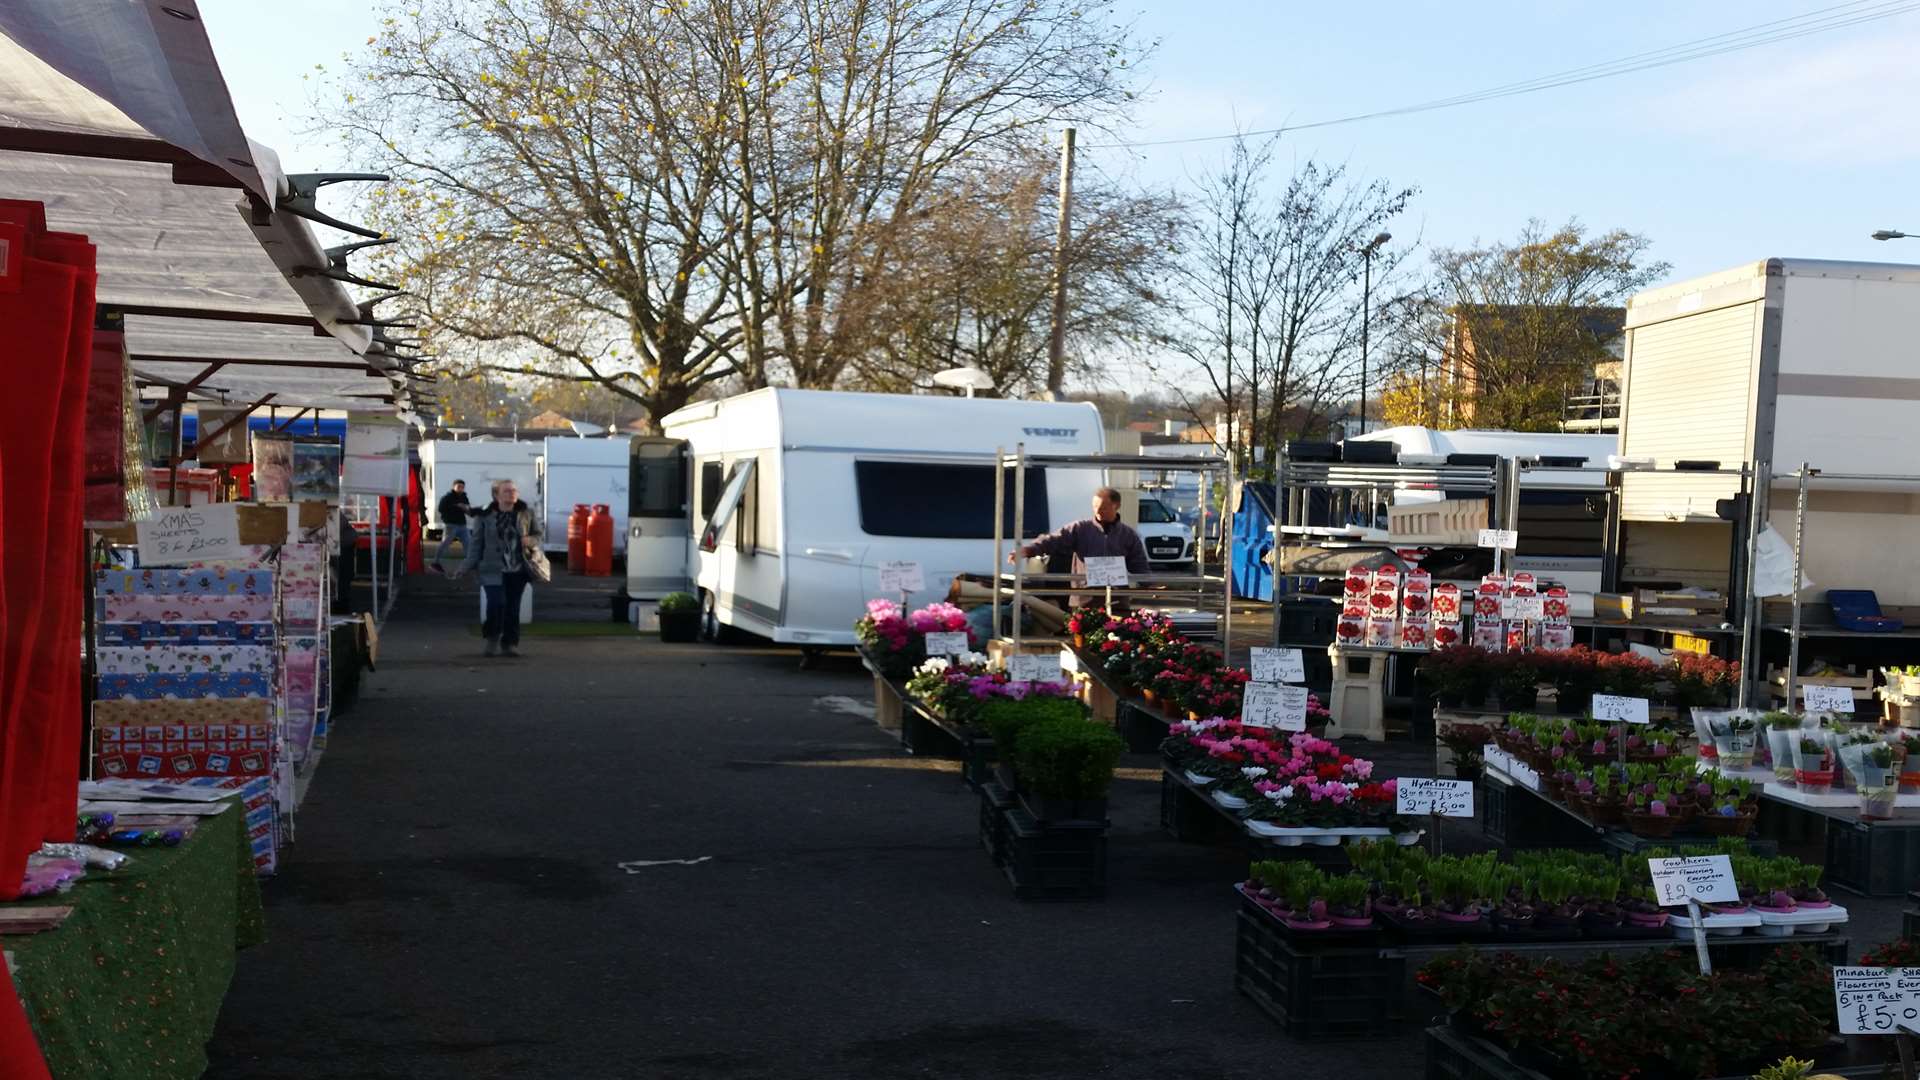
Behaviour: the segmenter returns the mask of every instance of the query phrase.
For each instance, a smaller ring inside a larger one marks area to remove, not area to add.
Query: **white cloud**
[[[1713,75],[1678,84],[1673,90],[1644,100],[1640,112],[1653,129],[1701,139],[1710,145],[1743,156],[1803,163],[1829,161],[1840,167],[1920,158],[1920,79],[1920,30],[1881,24],[1887,32],[1807,49],[1800,43],[1757,49],[1717,61]]]

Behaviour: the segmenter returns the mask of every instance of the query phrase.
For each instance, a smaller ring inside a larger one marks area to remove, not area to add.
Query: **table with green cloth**
[[[193,836],[176,847],[120,848],[131,861],[117,872],[93,869],[68,892],[21,902],[28,905],[71,905],[74,911],[59,929],[0,940],[15,959],[14,983],[54,1079],[88,1078],[196,1078],[208,1067],[205,1051],[234,971],[236,949],[264,941],[264,915],[241,805],[236,802],[226,812],[201,819]]]

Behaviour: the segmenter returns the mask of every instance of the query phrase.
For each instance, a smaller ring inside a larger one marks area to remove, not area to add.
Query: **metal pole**
[[[1049,400],[1058,400],[1064,386],[1065,370],[1065,341],[1067,310],[1068,249],[1069,245],[1075,139],[1075,128],[1064,129],[1060,168],[1051,335],[1050,339],[1047,392]]]
[[[1004,570],[1004,520],[1005,488],[1004,447],[996,446],[994,457],[994,503],[993,507],[994,555],[990,573],[992,582],[990,637],[997,638],[1001,635],[1001,624],[1000,613],[1002,593],[1002,577]]]
[[[1023,550],[1025,533],[1024,522],[1025,460],[1024,443],[1016,443],[1014,486],[1014,543],[1017,551]],[[1010,616],[1012,623],[1010,631],[1013,641],[1013,653],[1018,655],[1022,641],[1022,616],[1024,608],[1024,581],[1025,559],[1021,557],[1016,559],[1014,573],[1013,609]]]
[[[1370,278],[1371,260],[1374,246],[1370,243],[1363,251],[1363,301],[1361,387],[1359,404],[1360,434],[1366,434],[1370,314]]]
[[[1232,578],[1233,564],[1233,498],[1237,470],[1234,454],[1228,452],[1225,464],[1226,490],[1223,500],[1222,520],[1223,524],[1223,567],[1222,659],[1230,663],[1231,649],[1233,583]]]
[[[1801,589],[1808,489],[1808,464],[1803,462],[1799,472],[1796,506],[1788,665],[1786,675],[1786,708],[1791,712],[1794,706],[1801,637],[1801,620],[1802,616]]]
[[[371,605],[370,610],[377,624],[380,618],[379,561],[379,500],[377,496],[374,503],[374,515],[368,531],[370,550],[371,576]]]
[[[1765,525],[1766,497],[1771,481],[1770,469],[1766,463],[1756,460],[1750,464],[1752,480],[1749,497],[1749,518],[1746,557],[1743,580],[1742,636],[1740,654],[1742,669],[1737,704],[1740,708],[1749,708],[1754,677],[1753,662],[1757,655],[1759,622],[1753,577],[1753,571],[1757,558],[1758,536]]]

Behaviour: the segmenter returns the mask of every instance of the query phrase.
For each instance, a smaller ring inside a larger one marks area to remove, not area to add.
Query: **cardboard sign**
[[[1729,856],[1714,855],[1701,857],[1649,858],[1648,862],[1651,871],[1657,903],[1663,906],[1681,905],[1690,900],[1703,903],[1737,903],[1740,899]]]
[[[1544,619],[1544,598],[1536,596],[1510,596],[1504,600],[1504,618],[1508,620],[1523,620],[1538,621]]]
[[[1803,686],[1804,709],[1809,712],[1824,711],[1852,713],[1856,708],[1852,687],[1807,684]]]
[[[879,565],[879,588],[882,593],[913,592],[922,590],[925,586],[921,564],[915,561],[905,560],[882,561]]]
[[[1509,550],[1517,549],[1517,531],[1500,529],[1480,529],[1478,533],[1477,546],[1484,548],[1493,548]]]
[[[925,634],[925,645],[927,656],[954,656],[968,651],[970,647],[969,636],[964,632],[937,632]]]
[[[1595,694],[1592,700],[1592,715],[1597,720],[1644,724],[1649,723],[1648,702],[1646,698]]]
[[[1305,731],[1308,690],[1304,687],[1254,683],[1249,683],[1244,687],[1241,720],[1246,725],[1292,731]]]
[[[1305,679],[1304,666],[1301,650],[1292,648],[1273,648],[1253,647],[1250,651],[1250,673],[1252,681],[1264,683],[1302,683]]]
[[[1920,1030],[1920,968],[1834,967],[1833,975],[1840,1034],[1893,1034],[1903,1029]]]
[[[1087,584],[1092,587],[1126,587],[1129,583],[1125,557],[1108,556],[1106,557],[1089,557],[1085,559]]]
[[[136,535],[140,562],[143,567],[177,566],[189,563],[237,559],[245,555],[240,539],[237,510],[235,504],[212,504],[194,507],[163,507],[148,519],[136,523]]]
[[[1400,814],[1436,814],[1440,816],[1470,818],[1474,816],[1474,782],[1466,780],[1401,777],[1396,782],[1396,812]]]
[[[1061,676],[1057,655],[1016,654],[1008,657],[1007,666],[1010,679],[1016,681],[1039,682],[1058,682]]]

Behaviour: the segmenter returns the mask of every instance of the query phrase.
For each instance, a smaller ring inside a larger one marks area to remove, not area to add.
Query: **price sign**
[[[1396,782],[1396,812],[1400,814],[1436,814],[1440,816],[1470,818],[1474,816],[1474,783],[1466,780],[1401,777]]]
[[[1513,550],[1517,548],[1518,535],[1516,530],[1492,529],[1480,529],[1478,533],[1478,546],[1484,548],[1493,548],[1509,550]]]
[[[1055,682],[1060,680],[1061,676],[1057,655],[1016,654],[1008,658],[1008,667],[1009,677],[1015,681],[1042,682]]]
[[[136,523],[136,534],[140,561],[143,567],[178,566],[188,563],[238,559],[244,555],[240,541],[237,509],[234,503],[191,507],[164,507],[147,519]]]
[[[1646,698],[1596,694],[1592,698],[1592,714],[1596,720],[1613,721],[1641,724],[1649,723],[1648,702]]]
[[[1544,598],[1537,596],[1512,596],[1505,599],[1503,607],[1504,618],[1508,620],[1527,620],[1538,621],[1544,619]]]
[[[1252,681],[1264,683],[1301,683],[1305,681],[1304,665],[1301,650],[1292,648],[1271,648],[1255,647],[1250,650],[1250,673]]]
[[[1892,1034],[1904,1029],[1920,1029],[1920,968],[1835,967],[1833,971],[1837,1013],[1840,1034]]]
[[[969,650],[970,644],[968,633],[962,632],[936,632],[925,635],[925,643],[926,651],[929,656],[954,656]]]
[[[909,592],[921,591],[925,586],[921,564],[915,561],[905,560],[882,561],[879,565],[879,588],[882,593]]]
[[[1304,687],[1255,683],[1249,683],[1244,687],[1241,720],[1245,725],[1293,731],[1305,731],[1308,690]]]
[[[1652,875],[1657,902],[1663,906],[1683,905],[1689,900],[1705,903],[1737,903],[1740,899],[1729,856],[1714,855],[1699,857],[1650,858],[1648,862]]]
[[[1092,587],[1126,587],[1129,583],[1125,557],[1108,556],[1106,557],[1089,557],[1084,560],[1087,573],[1087,584]]]
[[[1803,686],[1804,707],[1808,712],[1821,711],[1852,713],[1856,707],[1852,687],[1807,684]]]

